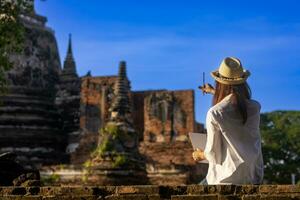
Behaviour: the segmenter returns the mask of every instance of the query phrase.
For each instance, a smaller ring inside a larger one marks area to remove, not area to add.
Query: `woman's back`
[[[208,144],[208,147],[213,145],[214,161],[210,163],[207,179],[209,184],[252,184],[260,183],[262,181],[263,173],[263,163],[261,149],[261,142],[259,129],[260,115],[260,104],[253,100],[247,100],[246,104],[247,106],[247,122],[244,124],[238,111],[236,104],[232,103],[234,96],[230,94],[214,106],[208,111],[207,121],[208,137],[209,139],[209,134],[213,135],[211,142],[216,144]],[[213,153],[207,147],[204,154],[210,159],[209,153]]]

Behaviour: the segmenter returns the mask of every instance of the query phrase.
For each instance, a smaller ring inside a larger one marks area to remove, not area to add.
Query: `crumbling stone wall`
[[[133,108],[133,116],[135,123],[136,129],[141,133],[140,140],[147,142],[169,142],[172,140],[186,140],[187,134],[189,132],[194,132],[196,127],[195,123],[194,104],[194,90],[180,90],[176,91],[160,90],[151,90],[149,91],[144,91],[132,92]]]
[[[174,184],[183,183],[185,184],[198,182],[203,179],[207,169],[207,165],[203,164],[196,164],[191,155],[192,155],[193,150],[187,135],[189,132],[200,131],[195,122],[194,107],[194,90],[188,90],[169,91],[165,90],[153,90],[151,91],[140,91],[132,93],[133,105],[133,115],[135,122],[136,129],[141,133],[140,138],[140,144],[139,149],[140,153],[146,157],[146,164],[149,181],[153,184]]]
[[[108,121],[109,117],[109,112],[108,110],[111,105],[114,89],[114,85],[117,79],[117,76],[105,76],[101,77],[83,77],[81,87],[81,108],[80,125],[81,129],[85,131],[86,133],[90,133],[97,134],[100,128]]]
[[[171,91],[163,90],[152,91],[131,91],[130,98],[132,101],[132,106],[134,126],[139,133],[144,134],[140,136],[140,140],[144,140],[144,136],[149,139],[151,133],[158,137],[158,142],[161,134],[169,135],[169,138],[173,137],[175,140],[177,136],[187,135],[187,133],[195,131],[196,126],[194,110],[194,91],[192,90]],[[109,110],[113,97],[114,87],[117,77],[115,76],[104,76],[102,77],[86,77],[82,78],[81,101],[81,109],[80,126],[85,132],[96,133],[108,120],[110,115]]]
[[[199,200],[203,199],[208,200],[223,200],[232,199],[255,200],[263,199],[266,200],[280,199],[284,200],[289,199],[300,199],[300,185],[211,185],[207,186],[201,185],[179,185],[175,186],[159,185],[155,185],[151,186],[147,185],[136,185],[134,186],[109,186],[69,187],[0,187],[0,198],[4,200],[7,199],[13,200],[17,199],[40,200],[53,199],[57,200],[74,199],[82,199],[95,200],[99,199],[116,200]]]
[[[190,95],[186,95],[185,99],[180,99],[179,91],[174,92],[172,91],[162,91],[160,92],[152,93],[144,99],[145,103],[144,112],[145,123],[144,140],[151,142],[169,142],[176,139],[180,136],[186,136],[188,132],[194,132],[194,119],[193,112],[187,112],[194,107],[192,98],[192,102],[186,103],[189,99]]]

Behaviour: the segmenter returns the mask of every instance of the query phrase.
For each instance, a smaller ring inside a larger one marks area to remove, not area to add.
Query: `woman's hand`
[[[197,148],[192,154],[193,159],[196,161],[200,161],[205,159],[204,153],[203,150]]]
[[[207,83],[203,86],[199,86],[199,90],[200,88],[204,93],[208,93],[213,94],[215,93],[215,90],[211,84]]]

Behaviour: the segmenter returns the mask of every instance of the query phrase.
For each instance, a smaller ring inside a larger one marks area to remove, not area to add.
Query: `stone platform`
[[[155,185],[136,185],[134,186],[95,186],[83,187],[79,186],[75,187],[0,187],[0,199],[4,200],[8,199],[12,200],[16,199],[37,200],[75,200],[79,199],[84,200],[100,200],[104,199],[111,200],[165,200],[169,199],[174,200],[211,200],[227,200],[238,199],[247,200],[266,199],[264,200],[273,199],[300,199],[300,185],[221,185],[211,185],[207,186],[199,185],[189,185],[171,186],[163,185],[159,186]]]

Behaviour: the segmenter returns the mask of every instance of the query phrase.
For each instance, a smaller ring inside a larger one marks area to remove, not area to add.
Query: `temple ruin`
[[[76,180],[82,180],[87,168],[91,169],[87,162],[92,160],[95,151],[103,141],[99,135],[111,120],[126,123],[134,135],[131,139],[127,137],[121,142],[125,148],[122,152],[129,153],[136,160],[140,160],[147,177],[148,184],[184,184],[198,182],[208,166],[195,164],[191,156],[192,148],[187,136],[188,132],[203,132],[203,126],[195,121],[194,90],[158,90],[132,91],[130,79],[127,75],[125,61],[121,61],[119,65],[119,74],[112,76],[93,76],[89,73],[81,77],[77,74],[75,60],[73,53],[71,35],[69,37],[69,44],[63,67],[61,65],[56,41],[53,30],[46,26],[46,18],[34,12],[20,15],[26,29],[26,37],[24,53],[20,55],[11,55],[14,62],[14,68],[7,73],[8,85],[8,92],[0,97],[1,104],[0,109],[0,153],[12,151],[18,155],[18,160],[29,165],[33,164],[41,170],[42,176],[49,176],[56,174],[60,176],[59,181],[66,183]],[[102,157],[97,165],[98,173],[95,181],[100,184],[108,169],[103,169],[105,159]],[[116,168],[119,173],[125,173],[125,168],[135,174],[135,168],[121,166]],[[116,171],[112,165],[111,170]],[[132,152],[137,152],[133,156]]]

